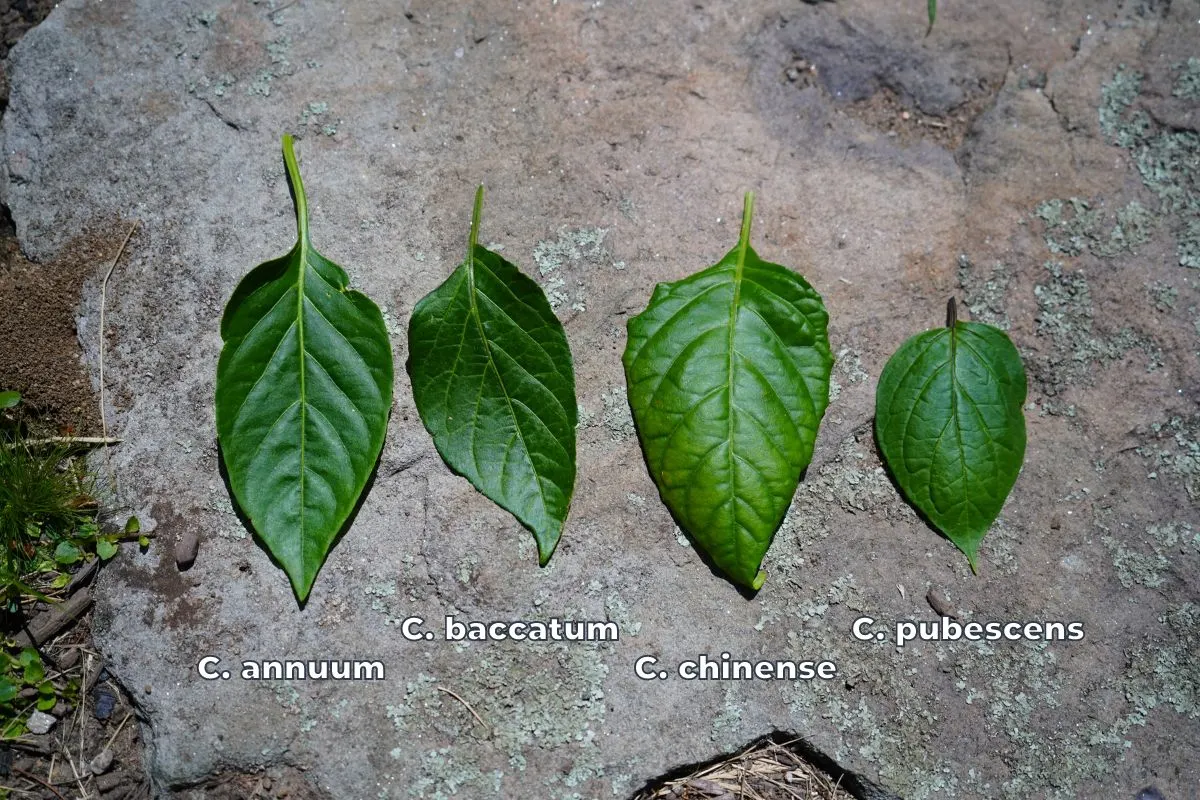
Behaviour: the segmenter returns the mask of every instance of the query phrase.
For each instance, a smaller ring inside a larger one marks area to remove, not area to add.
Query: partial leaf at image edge
[[[261,264],[243,278],[227,304],[221,323],[222,347],[216,381],[216,421],[221,450],[233,493],[268,551],[287,573],[298,601],[305,601],[333,543],[358,502],[382,449],[392,394],[393,371],[391,349],[381,312],[365,295],[348,289],[349,275],[311,246],[307,203],[290,135],[283,138],[284,161],[297,219],[297,242],[285,256]]]
[[[810,462],[818,427],[828,404],[829,379],[833,361],[827,335],[827,314],[820,295],[800,276],[786,267],[762,261],[749,245],[754,196],[747,193],[739,243],[716,264],[677,282],[658,284],[645,311],[630,320],[624,360],[629,401],[651,475],[666,505],[716,566],[735,583],[757,591],[766,577],[760,565],[796,491],[801,474]]]
[[[557,546],[572,497],[576,473],[575,431],[577,414],[572,360],[565,333],[541,288],[512,264],[477,243],[483,198],[483,186],[476,193],[467,257],[448,278],[416,305],[409,323],[409,370],[417,410],[439,453],[453,471],[467,478],[480,492],[511,513],[535,536],[541,566],[547,564]]]
[[[1026,377],[1019,353],[1004,332],[987,324],[957,321],[951,300],[947,326],[920,333],[906,341],[887,362],[879,380],[876,402],[876,433],[883,460],[909,503],[965,553],[973,572],[978,570],[978,547],[1004,505],[1022,466],[1027,439],[1022,406],[1026,397]]]

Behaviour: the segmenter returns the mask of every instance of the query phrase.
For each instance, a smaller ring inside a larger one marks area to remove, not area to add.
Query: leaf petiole
[[[305,247],[309,241],[308,211],[305,192],[302,179],[294,151],[293,138],[290,134],[284,134],[283,139],[283,152],[289,187],[294,202],[299,238]]]
[[[468,262],[473,262],[481,219],[484,191],[484,187],[481,183],[477,188],[474,201],[471,226],[469,236],[468,252],[467,257]]]

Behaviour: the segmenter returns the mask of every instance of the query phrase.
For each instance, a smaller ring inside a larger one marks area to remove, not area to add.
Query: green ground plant
[[[22,736],[29,713],[34,709],[49,710],[61,699],[72,700],[78,693],[78,684],[65,679],[49,679],[39,651],[31,647],[20,647],[10,637],[24,626],[25,609],[35,601],[53,602],[55,593],[70,582],[72,565],[97,558],[106,560],[117,553],[117,542],[138,532],[135,518],[119,533],[104,533],[99,526],[95,479],[81,459],[73,458],[70,441],[31,438],[20,405],[20,394],[0,391],[0,603],[0,618],[5,619],[4,638],[0,644],[0,741]]]

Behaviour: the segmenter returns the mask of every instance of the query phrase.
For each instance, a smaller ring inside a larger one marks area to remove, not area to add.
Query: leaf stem
[[[468,251],[468,262],[472,261],[477,243],[478,233],[480,225],[484,192],[484,186],[480,184],[477,189],[475,196],[472,217],[471,230],[470,228]]]
[[[948,299],[947,308],[946,327],[953,330],[957,322],[957,314],[956,301],[954,297]]]
[[[308,213],[305,193],[293,146],[293,137],[286,133],[283,137],[283,152],[289,187],[293,198],[296,214],[299,237],[305,247],[309,241]]]
[[[744,207],[742,223],[739,240],[739,249],[744,253],[749,241],[754,203],[754,195],[753,191],[748,191],[745,196],[744,201]]]

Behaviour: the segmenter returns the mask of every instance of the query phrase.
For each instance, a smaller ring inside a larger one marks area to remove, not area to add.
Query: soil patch
[[[112,237],[98,231],[75,238],[53,262],[41,263],[30,261],[21,255],[7,208],[0,218],[0,317],[7,323],[0,327],[0,387],[21,392],[25,407],[49,433],[68,435],[99,435],[101,427],[98,409],[89,375],[82,362],[75,314],[84,281],[105,269],[116,253]]]

